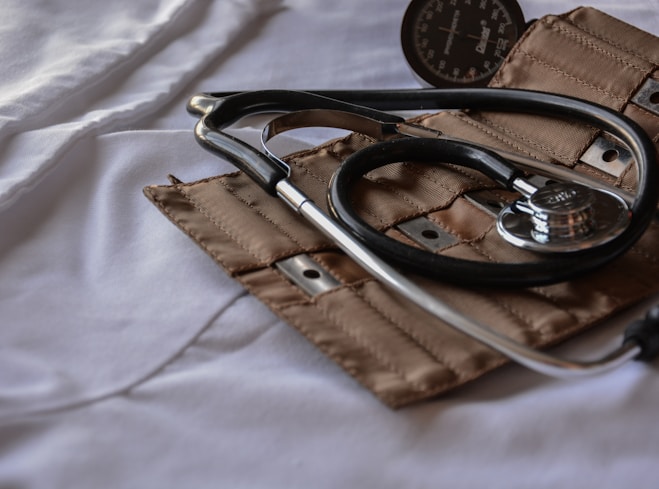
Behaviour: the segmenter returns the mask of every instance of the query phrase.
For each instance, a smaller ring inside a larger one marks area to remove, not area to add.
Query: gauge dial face
[[[406,11],[401,31],[401,39],[404,53],[408,62],[415,73],[431,86],[445,87],[484,86],[495,73],[512,47],[519,38],[525,27],[521,9],[514,0],[413,0]]]

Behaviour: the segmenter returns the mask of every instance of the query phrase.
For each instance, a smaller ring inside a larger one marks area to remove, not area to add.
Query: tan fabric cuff
[[[204,249],[223,269],[389,406],[398,407],[430,398],[476,378],[505,362],[501,356],[414,307],[379,284],[279,200],[268,196],[240,172],[195,182],[146,187],[145,194],[168,217]],[[640,108],[630,108],[634,90],[656,71],[657,39],[591,9],[579,9],[564,16],[542,18],[526,34],[510,56],[492,85],[541,89],[581,96],[639,116],[645,127],[656,131],[658,117]],[[659,290],[659,226],[655,223],[631,252],[597,272],[568,283],[522,290],[481,290],[461,288],[424,279],[418,281],[437,297],[497,330],[534,347],[546,347],[563,340]],[[492,190],[494,185],[481,175],[458,168],[397,164],[370,175],[358,200],[366,219],[391,235],[406,240],[394,225],[424,215],[457,239],[441,252],[474,260],[505,262],[537,259],[533,254],[510,247],[495,233],[493,216],[465,196]],[[591,130],[526,116],[451,112],[425,116],[422,123],[469,140],[523,152],[571,166],[623,185],[633,185],[627,176],[612,176],[579,160],[597,135]],[[293,181],[319,204],[323,204],[329,178],[341,160],[371,141],[354,134],[289,157]],[[337,281],[331,289],[314,296],[304,293],[277,266],[283,259],[305,254]],[[616,73],[615,80],[601,78],[606,74]],[[594,67],[584,69],[585,60]],[[604,59],[608,67],[599,69]]]

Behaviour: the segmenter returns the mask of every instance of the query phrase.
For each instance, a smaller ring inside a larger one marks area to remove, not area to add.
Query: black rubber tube
[[[332,179],[328,196],[330,209],[334,217],[341,222],[365,245],[386,260],[408,271],[461,285],[480,286],[531,287],[565,281],[594,270],[624,253],[639,239],[651,221],[657,206],[659,183],[654,147],[645,134],[634,122],[609,109],[575,99],[534,92],[492,89],[462,90],[460,101],[454,101],[448,108],[458,107],[535,113],[563,117],[589,124],[614,134],[628,145],[641,168],[637,195],[631,207],[631,217],[629,227],[612,241],[592,249],[568,254],[552,255],[551,259],[528,263],[498,263],[462,260],[422,250],[388,237],[366,223],[352,208],[351,194],[359,178],[375,168],[399,161],[415,161],[428,163],[447,162],[465,165],[464,155],[459,157],[446,151],[447,147],[434,146],[438,151],[432,157],[424,146],[433,147],[432,143],[412,138],[375,144],[353,154],[342,163]],[[475,168],[479,165],[466,164]]]
[[[403,119],[378,110],[473,109],[536,114],[581,122],[611,133],[628,145],[640,168],[637,194],[631,206],[631,217],[629,227],[610,242],[590,250],[553,256],[551,260],[521,264],[505,264],[457,260],[426,252],[417,256],[418,248],[407,247],[403,250],[394,241],[373,229],[351,210],[350,196],[355,180],[365,174],[358,163],[365,156],[359,152],[348,158],[340,167],[329,191],[330,208],[337,219],[342,222],[368,247],[385,258],[413,271],[463,285],[480,286],[536,286],[567,280],[596,268],[621,255],[639,239],[654,217],[659,196],[659,172],[655,159],[655,148],[645,133],[635,122],[608,108],[570,97],[525,90],[482,88],[478,89],[341,91],[311,93],[274,90],[226,94],[203,119],[212,136],[221,136],[214,142],[208,139],[202,144],[208,149],[226,156],[234,152],[233,162],[246,171],[267,191],[274,194],[274,187],[286,172],[278,163],[255,151],[251,153],[221,131],[242,116],[260,112],[322,108],[351,111],[384,122],[398,123]],[[414,148],[421,140],[413,138],[410,143],[394,143],[385,147],[392,150],[406,144],[407,155],[399,157],[404,161],[414,160]],[[374,154],[384,148],[378,144],[373,149],[365,148]],[[442,160],[438,154],[433,161]],[[462,164],[473,165],[461,159]],[[374,167],[364,163],[363,168]]]

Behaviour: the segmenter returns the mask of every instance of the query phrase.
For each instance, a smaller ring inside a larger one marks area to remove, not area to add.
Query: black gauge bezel
[[[404,16],[401,28],[401,43],[404,55],[412,70],[424,85],[440,88],[457,88],[486,86],[489,81],[494,75],[511,49],[514,43],[519,39],[526,28],[524,17],[520,5],[514,0],[486,0],[490,2],[497,2],[509,17],[516,31],[514,41],[505,51],[502,57],[498,59],[492,58],[493,68],[488,74],[480,78],[469,80],[450,80],[442,76],[428,67],[421,57],[415,42],[415,34],[421,13],[425,11],[429,4],[436,3],[440,0],[412,0],[408,6]],[[479,24],[480,19],[472,19],[474,23]],[[452,0],[444,0],[444,3],[450,4]],[[466,0],[457,0],[458,5]],[[481,0],[471,0],[475,3]]]

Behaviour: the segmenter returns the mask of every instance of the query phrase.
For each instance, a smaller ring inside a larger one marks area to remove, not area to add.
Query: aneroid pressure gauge
[[[484,86],[494,75],[506,56],[526,28],[522,12],[515,0],[411,0],[404,17],[401,32],[402,47],[406,58],[414,72],[428,85],[440,88]]]

